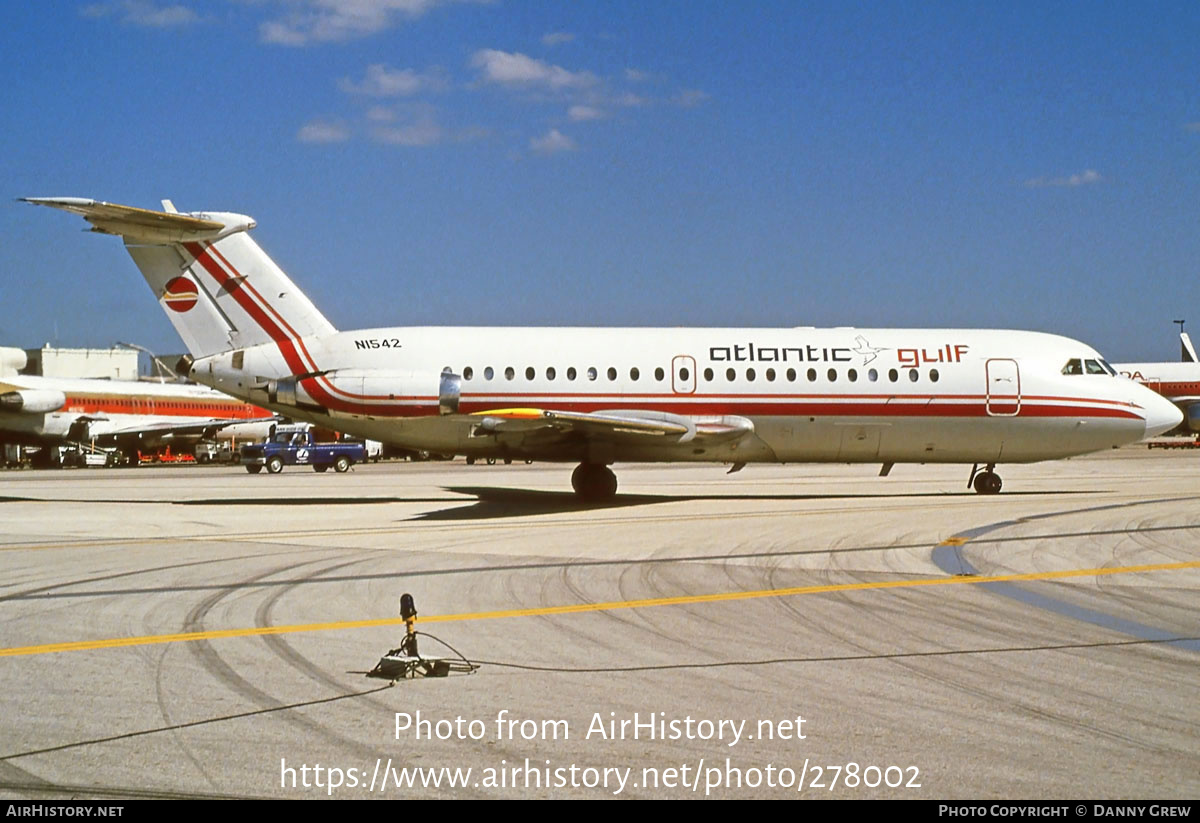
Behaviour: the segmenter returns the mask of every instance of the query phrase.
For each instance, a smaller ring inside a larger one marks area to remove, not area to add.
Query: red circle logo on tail
[[[176,312],[186,312],[195,306],[198,300],[198,288],[191,280],[185,277],[176,277],[166,284],[162,299],[166,306]]]

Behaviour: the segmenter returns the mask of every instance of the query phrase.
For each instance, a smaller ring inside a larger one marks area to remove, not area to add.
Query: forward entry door
[[[989,359],[986,363],[987,389],[986,400],[986,409],[989,416],[1014,416],[1019,413],[1021,401],[1020,379],[1017,361],[1010,359]]]

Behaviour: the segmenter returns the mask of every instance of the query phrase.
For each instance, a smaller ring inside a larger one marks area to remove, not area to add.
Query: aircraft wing
[[[250,422],[244,418],[227,418],[185,423],[175,423],[167,421],[159,423],[134,425],[108,431],[97,435],[97,441],[117,440],[134,436],[145,436],[151,438],[167,436],[194,436],[206,439],[214,438],[217,432],[228,426]]]
[[[470,417],[479,419],[478,425],[483,431],[497,434],[554,435],[574,435],[589,440],[616,442],[649,442],[656,438],[680,444],[687,443],[698,437],[708,441],[737,437],[753,431],[753,424],[747,418],[726,416],[716,417],[695,417],[637,410],[605,410],[594,412],[579,412],[533,408],[508,408],[473,413]]]

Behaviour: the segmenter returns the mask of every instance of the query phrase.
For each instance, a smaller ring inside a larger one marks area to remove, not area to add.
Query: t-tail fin
[[[194,358],[257,345],[335,332],[334,327],[246,232],[257,224],[249,216],[230,213],[177,213],[170,201],[163,201],[165,211],[159,212],[79,198],[23,198],[27,202],[61,209],[82,215],[97,232],[122,236],[128,251]]]
[[[1197,354],[1188,334],[1181,331],[1180,335],[1181,343],[1181,361],[1194,363],[1198,361]]]

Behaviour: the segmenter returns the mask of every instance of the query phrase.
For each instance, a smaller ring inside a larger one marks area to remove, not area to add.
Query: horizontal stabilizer
[[[80,215],[92,225],[93,231],[121,236],[129,243],[162,244],[214,240],[237,231],[244,231],[254,227],[255,223],[249,216],[231,214],[183,214],[166,211],[156,211],[83,198],[61,197],[57,198],[20,198],[23,202],[55,208]]]

